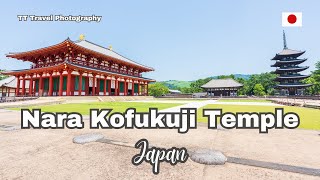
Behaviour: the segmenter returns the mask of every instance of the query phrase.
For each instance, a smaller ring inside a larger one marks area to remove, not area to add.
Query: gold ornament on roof
[[[82,41],[85,39],[85,35],[83,34],[82,33],[79,37],[79,40]]]
[[[109,50],[113,51],[112,50],[112,45],[109,45]]]

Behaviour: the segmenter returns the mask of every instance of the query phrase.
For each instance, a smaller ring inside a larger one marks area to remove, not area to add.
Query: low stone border
[[[240,158],[232,157],[228,157],[228,161],[226,162],[240,164],[245,165],[258,167],[276,170],[286,171],[290,172],[303,174],[315,176],[319,176],[320,178],[320,169],[308,168],[299,166],[295,166],[277,163],[267,162],[255,160]]]
[[[201,150],[197,150],[191,153],[190,154],[190,159],[195,162],[202,164],[211,165],[224,165],[227,160],[227,158],[222,152],[214,150],[208,149],[199,149]]]
[[[88,143],[90,142],[94,142],[100,139],[102,139],[105,137],[102,134],[98,133],[93,133],[89,134],[85,134],[77,136],[73,138],[73,143],[82,144]]]
[[[5,125],[0,125],[0,130],[3,131],[13,131],[18,130],[21,128],[17,126]]]

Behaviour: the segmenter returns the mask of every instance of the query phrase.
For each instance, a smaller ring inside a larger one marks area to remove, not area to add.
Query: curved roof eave
[[[74,46],[78,46],[77,47],[86,49],[86,50],[101,54],[101,55],[116,59],[120,61],[123,61],[134,66],[136,66],[143,69],[147,71],[154,71],[154,68],[149,67],[136,62],[125,57],[115,52],[101,46],[85,40],[81,41],[73,41],[68,37],[67,39],[57,44],[49,46],[42,48],[37,49],[24,52],[10,52],[5,56],[7,57],[19,59],[23,59],[24,57],[33,53],[34,54],[38,54],[42,53],[42,51],[50,49],[53,50],[59,49],[63,46],[64,46],[66,42],[68,42]],[[89,48],[82,45],[80,45],[80,42],[86,42],[91,44],[96,50],[94,49]],[[105,53],[97,51],[100,49],[104,49],[102,50],[107,51],[111,53],[109,55]]]
[[[307,51],[302,51],[287,49],[285,49],[279,53],[278,53],[270,60],[281,60],[281,57],[290,56],[298,57],[305,53]]]
[[[49,46],[33,50],[31,50],[23,52],[8,52],[10,53],[6,54],[6,57],[15,58],[19,57],[20,56],[24,56],[28,55],[32,53],[42,53],[40,52],[45,50],[52,49],[56,49],[61,48],[61,46],[65,44],[67,42],[72,42],[69,37],[68,38],[61,42],[54,45]]]
[[[77,46],[77,47],[86,49],[86,50],[94,52],[100,54],[104,56],[110,57],[116,59],[120,61],[123,61],[132,65],[137,66],[141,68],[143,68],[149,71],[154,71],[154,69],[150,67],[143,65],[127,58],[123,56],[116,52],[109,49],[96,44],[86,40],[82,40],[84,41],[72,41],[73,45]]]

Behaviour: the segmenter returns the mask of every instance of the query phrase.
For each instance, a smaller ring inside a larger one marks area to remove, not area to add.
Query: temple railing
[[[94,63],[89,63],[85,65],[79,64],[75,62],[72,62],[72,64],[79,65],[90,68],[99,70],[103,70],[116,73],[125,75],[129,75],[137,77],[142,77],[142,74],[140,73],[127,73],[127,71],[121,70],[115,68],[103,66],[99,66],[98,64],[95,64],[95,66],[91,66],[89,65]]]
[[[294,75],[282,75],[277,78],[279,78],[283,77],[287,78],[294,77],[308,77],[308,75],[294,74],[296,75],[292,74]]]
[[[282,71],[289,70],[297,70],[301,69],[308,68],[308,66],[292,66],[290,67],[283,67],[275,69],[277,70],[281,70],[279,71],[284,70]]]
[[[121,74],[134,76],[138,77],[142,77],[142,74],[140,73],[129,72],[126,70],[122,70],[108,66],[97,64],[99,63],[95,63],[79,60],[75,59],[72,61],[68,61],[74,64],[85,66],[89,68],[99,69],[100,70],[104,70]],[[47,67],[53,66],[59,64],[63,62],[64,61],[56,61],[51,63],[41,64],[31,65],[31,69]]]
[[[289,85],[287,86],[293,85],[297,86],[302,85],[302,86],[307,84],[301,83],[281,83],[278,85]]]

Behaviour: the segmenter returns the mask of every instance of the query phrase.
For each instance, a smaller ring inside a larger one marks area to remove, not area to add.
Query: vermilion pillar
[[[124,96],[128,95],[127,94],[127,87],[128,89],[126,80],[125,78],[124,83]]]
[[[74,95],[75,83],[74,84],[75,79],[71,74],[71,79],[70,83],[71,81],[70,90],[70,96],[73,96]]]
[[[43,79],[42,74],[40,74],[39,85],[39,96],[42,96],[43,92]]]
[[[95,88],[96,81],[95,83],[96,79],[96,75],[94,73],[93,75],[93,81],[92,94],[95,95],[96,95],[96,86]]]
[[[137,93],[138,91],[138,97],[140,94],[140,82],[138,80],[138,88]]]
[[[60,73],[59,82],[59,96],[62,96],[63,90],[63,71],[58,72]]]
[[[113,80],[109,80],[108,87],[108,95],[111,96],[111,81]]]
[[[146,88],[146,94],[148,97],[148,83],[147,81]]]
[[[71,70],[66,71],[68,72],[67,79],[67,93],[66,91],[67,96],[70,96],[71,94],[71,83],[72,85],[71,80]]]
[[[82,94],[82,72],[79,72],[79,81],[78,94],[80,97]]]
[[[85,95],[89,95],[89,77],[87,77],[89,76],[85,77]]]
[[[25,96],[25,76],[23,76],[22,79],[22,95]]]
[[[29,96],[32,96],[33,94],[33,76],[31,73],[30,77],[29,86]]]
[[[119,84],[117,83],[119,83],[117,79],[117,76],[115,79],[115,96],[118,96],[118,88]]]
[[[135,89],[134,84],[134,79],[132,82],[132,88],[131,95],[134,96],[134,89],[135,91],[134,87]]]
[[[97,78],[97,84],[96,91],[96,95],[99,95],[100,91],[100,80],[101,79]]]
[[[106,77],[105,76],[104,83],[104,96],[106,96],[106,91],[107,87],[106,83],[107,83]]]
[[[16,96],[19,96],[20,86],[20,79],[19,78],[21,77],[17,76],[16,75],[17,81],[16,94]]]
[[[53,72],[49,73],[49,91],[48,95],[51,96],[53,95],[53,82],[52,73]]]

